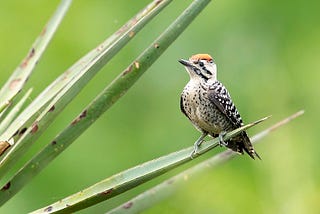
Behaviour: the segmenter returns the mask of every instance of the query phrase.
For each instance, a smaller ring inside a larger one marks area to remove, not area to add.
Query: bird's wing
[[[208,97],[211,102],[225,115],[234,126],[236,128],[241,127],[243,124],[241,117],[234,104],[231,99],[231,97],[227,90],[220,82],[216,81],[214,84],[209,87],[208,93]],[[240,152],[238,153],[243,153],[243,149],[246,153],[248,153],[251,158],[255,159],[255,156],[261,159],[260,157],[254,149],[246,132],[242,132],[240,135],[240,140],[236,136],[235,140],[236,144],[232,144],[228,147],[235,151]]]
[[[218,81],[217,80],[214,84],[209,87],[208,93],[208,97],[211,102],[232,122],[235,127],[236,128],[242,126],[243,124],[241,117],[233,102],[232,101],[231,97],[226,88]]]
[[[184,108],[183,99],[183,95],[181,95],[180,100],[180,109],[183,114],[187,117],[188,117],[189,120],[191,120],[191,119],[186,112]]]

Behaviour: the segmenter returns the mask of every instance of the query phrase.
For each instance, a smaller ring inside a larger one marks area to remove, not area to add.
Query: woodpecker
[[[237,136],[232,138],[225,142],[223,141],[223,137],[226,133],[244,125],[241,117],[231,98],[231,97],[225,86],[217,80],[217,68],[212,58],[209,54],[197,54],[190,57],[189,60],[180,59],[179,62],[184,66],[190,77],[190,80],[183,90],[180,100],[180,106],[181,110],[189,119],[192,123],[202,134],[198,140],[194,144],[194,149],[191,155],[191,159],[198,151],[198,149],[206,136],[208,135],[214,138],[219,137],[220,146],[221,144],[240,154],[244,154],[244,150],[253,160],[257,156],[260,160],[260,157],[255,150],[246,132],[242,132]]]

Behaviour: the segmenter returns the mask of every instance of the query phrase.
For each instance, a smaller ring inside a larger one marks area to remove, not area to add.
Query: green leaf
[[[94,75],[134,36],[142,27],[164,8],[172,0],[165,0],[161,1],[154,1],[143,10],[121,29],[126,29],[125,32],[119,31],[115,34],[122,33],[118,36],[112,36],[111,39],[108,39],[81,59],[56,80],[27,107],[24,112],[20,114],[18,118],[14,121],[0,138],[5,140],[10,139],[16,133],[14,137],[15,144],[5,153],[0,162],[0,177],[24,154],[31,145],[46,129],[63,109],[81,90]],[[35,119],[33,118],[39,114],[40,110],[40,115]]]
[[[34,213],[44,213],[47,209],[54,213],[59,212],[70,213],[82,209],[113,197],[135,187],[140,184],[144,183],[172,169],[192,160],[190,155],[194,148],[192,146],[187,148],[142,164],[122,172],[106,179],[88,188],[55,203],[35,211]],[[266,117],[253,123],[246,125],[226,134],[223,139],[226,141],[251,127],[267,119]],[[219,143],[219,139],[215,137],[212,141],[204,142],[199,150],[199,154],[202,154],[217,146]]]
[[[19,102],[13,107],[3,120],[1,120],[0,127],[0,134],[2,134],[7,128],[15,118],[16,116],[20,111],[23,105],[29,97],[32,91],[32,89],[29,89]],[[1,152],[0,154],[1,156]]]
[[[196,1],[171,25],[168,28],[156,41],[145,50],[143,54],[139,57],[106,88],[103,91],[70,125],[51,142],[39,153],[22,168],[6,185],[10,184],[10,191],[4,191],[0,192],[0,204],[4,203],[16,193],[31,179],[38,173],[59,154],[65,149],[87,128],[104,112],[114,104],[138,79],[164,51],[183,31],[200,12],[204,7],[208,4],[209,0],[204,0],[200,1]],[[154,2],[159,3],[159,1]]]
[[[190,179],[200,175],[199,174],[208,170],[214,167],[218,166],[236,156],[238,155],[230,150],[228,150],[218,154],[213,157],[203,161],[192,167],[172,177],[149,189],[130,200],[108,212],[108,214],[136,213],[139,213],[155,205],[155,204],[168,197],[180,187],[184,184]],[[286,124],[292,120],[303,114],[303,111],[299,111],[261,132],[255,135],[251,139],[251,143],[256,143],[263,138],[278,128]]]
[[[26,184],[29,180],[46,166],[46,165],[66,148],[90,125],[106,110],[124,94],[134,83],[151,65],[180,34],[200,12],[204,7],[208,4],[209,0],[202,1],[195,1],[173,24],[169,26],[167,30],[151,45],[115,80],[77,117],[72,124],[61,133],[36,156],[23,167],[8,183],[10,183],[10,191],[6,191],[0,192],[0,202],[2,204],[10,198]]]
[[[3,87],[1,88],[0,93],[0,113],[11,103],[13,99],[21,90],[31,74],[34,68],[38,62],[41,56],[49,43],[61,21],[68,9],[71,3],[71,0],[62,0],[59,6],[54,14],[42,31],[41,33],[32,46],[27,56],[23,59],[21,63],[15,70]]]

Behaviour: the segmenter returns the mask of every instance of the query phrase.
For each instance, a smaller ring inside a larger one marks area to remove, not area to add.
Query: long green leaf
[[[72,1],[70,0],[62,0],[59,6],[54,14],[42,31],[41,33],[32,46],[27,56],[23,60],[22,62],[16,69],[5,84],[0,91],[0,113],[11,103],[13,98],[19,93],[31,74],[35,66],[38,62],[41,56],[49,43],[66,12],[70,5]]]
[[[16,116],[20,111],[23,105],[27,99],[30,95],[32,91],[32,89],[29,89],[26,93],[17,104],[13,107],[5,118],[1,121],[0,126],[0,134],[4,132],[12,121],[13,121]],[[3,140],[5,140],[4,138]],[[1,152],[0,154],[1,156]]]
[[[58,155],[65,149],[87,128],[103,113],[115,103],[138,79],[164,51],[180,34],[204,7],[208,4],[209,0],[202,1],[196,1],[171,25],[168,28],[155,42],[146,49],[143,54],[139,57],[102,92],[72,123],[49,144],[20,170],[5,186],[10,186],[10,190],[0,192],[0,204],[4,203],[8,200],[15,194],[30,180]]]
[[[1,102],[11,102],[10,100],[19,92],[29,77],[34,67],[37,63],[43,52],[50,41],[59,24],[60,24],[72,1],[70,0],[62,0],[62,1],[55,12],[52,17],[42,31],[40,35],[32,46],[31,50],[29,54],[11,76],[8,81],[1,90],[0,94],[1,98]],[[6,130],[6,132],[2,133],[0,137],[1,140],[9,140],[17,131],[21,126],[25,126],[33,122],[35,117],[36,113],[46,105],[52,98],[56,93],[53,87],[47,87],[16,119],[10,125]],[[13,90],[9,90],[12,84],[11,82],[16,83],[12,89]]]
[[[39,113],[43,107],[48,105],[51,100],[68,84],[74,79],[83,76],[87,72],[96,74],[88,68],[92,66],[99,64],[103,60],[109,61],[111,57],[110,53],[115,52],[119,50],[119,45],[124,45],[155,15],[166,5],[171,1],[168,0],[164,1],[155,1],[148,5],[145,9],[140,12],[123,26],[115,33],[82,58],[61,75],[42,92],[20,115],[11,125],[4,134],[0,136],[0,139],[7,140],[11,138],[19,129],[24,129],[35,121],[35,118]],[[15,141],[18,140],[16,135]]]
[[[44,213],[49,210],[53,213],[63,212],[64,213],[70,213],[93,205],[113,197],[135,187],[140,184],[148,181],[157,176],[162,174],[187,162],[193,159],[189,156],[193,150],[193,146],[190,147],[145,163],[132,168],[108,178],[88,188],[55,203],[40,209],[32,213]],[[249,128],[267,119],[265,118],[239,128],[226,134],[224,138],[225,141],[235,136]],[[203,143],[199,150],[199,154],[202,154],[219,145],[219,139],[216,138],[212,141]]]
[[[149,189],[142,193],[125,203],[119,206],[108,212],[108,214],[139,213],[153,206],[157,203],[173,194],[175,191],[193,177],[198,176],[202,172],[204,172],[216,166],[218,166],[236,156],[237,154],[229,150],[217,154],[213,157],[206,160],[164,181],[156,186]],[[251,142],[256,143],[271,132],[286,124],[292,120],[303,114],[303,111],[299,111],[261,132],[255,135],[251,138]]]
[[[5,155],[0,162],[0,177],[4,175],[4,174],[27,150],[31,145],[43,132],[51,123],[61,111],[80,91],[95,74],[130,40],[133,36],[165,6],[172,0],[163,0],[161,1],[155,1],[151,4],[153,7],[148,6],[145,10],[141,11],[138,16],[134,16],[134,21],[130,22],[132,26],[110,45],[102,44],[88,54],[90,56],[84,56],[85,60],[81,60],[64,74],[66,75],[75,74],[71,80],[62,86],[61,90],[43,110],[40,114],[30,126],[22,126],[19,132],[15,131],[14,133],[19,133],[15,137],[15,144]],[[27,114],[28,116],[30,112],[35,110],[29,108],[26,109],[25,114],[20,114],[21,118],[17,118],[16,122],[23,123],[19,120],[22,118],[24,122]],[[43,99],[37,99],[37,101],[42,102],[46,97],[42,94],[41,96]],[[14,129],[13,124],[9,128],[12,134]],[[7,130],[5,134],[9,138],[11,137]],[[1,139],[6,139],[5,137],[1,136]],[[140,20],[137,20],[136,17],[140,17]],[[22,129],[24,133],[20,133]],[[30,119],[27,120],[29,124]]]

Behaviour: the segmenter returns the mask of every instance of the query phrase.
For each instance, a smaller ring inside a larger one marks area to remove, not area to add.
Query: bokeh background
[[[89,186],[109,176],[138,164],[192,145],[199,134],[185,117],[179,111],[179,96],[188,79],[187,74],[177,60],[198,53],[210,53],[218,66],[218,77],[228,88],[246,123],[268,115],[274,115],[270,120],[248,131],[252,135],[300,109],[305,109],[305,115],[273,133],[255,146],[263,161],[253,161],[247,156],[240,156],[191,180],[171,197],[149,209],[146,213],[320,213],[319,156],[320,146],[318,138],[319,125],[320,39],[319,13],[320,3],[316,1],[229,0],[225,1],[212,1],[200,15],[118,103],[108,111],[72,145],[19,193],[1,208],[1,213],[24,213],[49,204]],[[83,55],[109,36],[150,1],[103,0],[79,1],[74,2],[53,40],[27,84],[35,89],[30,101],[53,80]],[[24,56],[59,2],[58,0],[32,0],[26,1],[13,0],[0,2],[0,84],[3,84]],[[177,17],[191,1],[173,2],[143,30],[87,85],[81,93],[65,110],[22,160],[20,165],[51,140],[61,130],[115,77]],[[125,194],[79,213],[102,213],[137,194],[199,161],[191,163]],[[219,148],[199,159],[205,159],[225,149]]]

